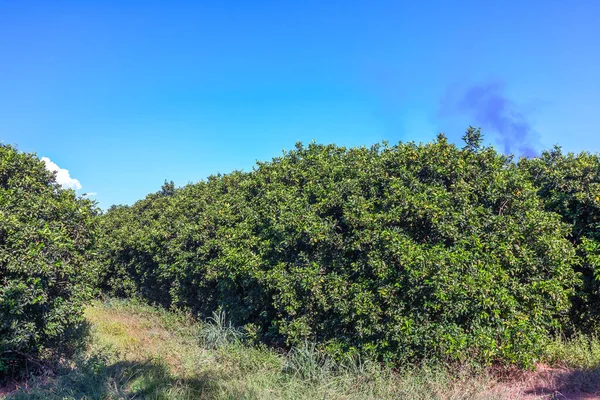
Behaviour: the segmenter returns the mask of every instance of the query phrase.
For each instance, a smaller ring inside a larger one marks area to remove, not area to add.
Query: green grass
[[[547,349],[546,362],[552,365],[584,370],[592,370],[600,367],[600,338],[596,336],[589,336],[579,335],[567,341],[563,337],[558,337],[550,343]]]
[[[284,355],[264,346],[250,344],[244,340],[242,332],[228,324],[224,313],[218,313],[208,323],[197,323],[184,314],[163,310],[132,301],[111,300],[106,302],[95,302],[88,307],[86,315],[92,331],[87,350],[72,359],[62,361],[54,374],[30,380],[18,390],[8,395],[7,399],[288,399],[457,399],[496,399],[541,398],[537,394],[546,394],[570,388],[566,375],[547,371],[545,384],[556,387],[541,388],[534,375],[519,375],[506,382],[488,372],[462,368],[449,369],[435,366],[422,366],[394,371],[357,357],[336,363],[308,343]],[[578,389],[591,391],[600,360],[600,341],[579,337],[575,342],[556,341],[548,350],[548,363],[564,367],[576,366],[588,375],[579,375]]]

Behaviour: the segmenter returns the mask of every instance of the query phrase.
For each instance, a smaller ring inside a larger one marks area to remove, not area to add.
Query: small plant
[[[313,382],[320,381],[332,373],[333,365],[331,358],[321,351],[319,351],[314,343],[309,343],[305,341],[300,347],[295,347],[290,350],[286,356],[285,371],[295,378]]]
[[[209,318],[201,331],[202,341],[204,346],[211,349],[220,348],[230,344],[240,342],[244,337],[243,331],[233,326],[231,322],[227,320],[225,311],[221,309],[213,313],[213,316]]]
[[[338,369],[342,372],[352,376],[359,377],[364,377],[376,370],[376,366],[370,360],[366,360],[359,354],[356,355],[348,354],[340,361]]]

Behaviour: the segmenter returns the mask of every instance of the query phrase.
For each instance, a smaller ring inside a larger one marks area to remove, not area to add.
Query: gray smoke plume
[[[474,119],[472,124],[481,126],[484,130],[489,129],[495,133],[497,141],[505,154],[514,154],[533,157],[539,154],[534,145],[539,141],[539,136],[533,129],[531,125],[515,103],[504,96],[504,84],[495,82],[481,85],[474,85],[459,93],[448,97],[443,101],[441,110],[444,114],[449,112],[457,112],[465,114]]]

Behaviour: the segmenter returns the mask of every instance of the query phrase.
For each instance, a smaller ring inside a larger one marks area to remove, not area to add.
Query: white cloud
[[[56,172],[56,182],[64,188],[68,188],[78,190],[82,188],[82,186],[78,180],[71,177],[68,170],[61,168],[47,157],[42,157],[41,159],[45,164],[48,171]]]

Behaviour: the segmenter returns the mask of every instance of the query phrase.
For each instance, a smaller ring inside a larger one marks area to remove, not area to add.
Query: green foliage
[[[477,151],[481,146],[483,139],[480,128],[475,128],[471,126],[467,130],[465,134],[462,138],[466,144],[465,149],[472,151]]]
[[[102,219],[107,240],[102,247],[104,287],[118,294],[138,295],[162,305],[189,310],[208,318],[220,306],[237,326],[251,324],[252,334],[270,343],[293,345],[314,341],[336,358],[348,354],[364,354],[397,364],[426,359],[531,365],[539,355],[547,338],[564,323],[579,279],[573,270],[574,248],[565,237],[570,230],[555,213],[547,212],[528,176],[508,158],[489,148],[482,148],[479,130],[466,134],[467,146],[462,150],[448,143],[443,135],[431,144],[405,143],[348,149],[331,145],[301,145],[268,163],[259,163],[252,172],[213,176],[206,181],[176,189],[163,189],[130,207],[114,207]]]
[[[97,212],[92,202],[75,196],[74,191],[61,189],[55,183],[53,174],[47,171],[44,164],[35,155],[21,153],[11,146],[0,145],[0,376],[16,373],[24,359],[37,358],[51,351],[60,351],[68,348],[81,332],[83,319],[82,312],[82,301],[90,296],[93,269],[91,265],[92,250],[95,245],[93,233]]]
[[[527,172],[534,185],[539,188],[539,196],[544,200],[546,210],[558,213],[571,228],[569,238],[576,247],[579,260],[576,270],[582,275],[583,283],[573,301],[572,320],[571,330],[584,330],[597,333],[600,328],[600,156],[584,152],[577,154],[563,154],[558,146],[552,150],[545,152],[539,158],[520,161],[520,167]]]

